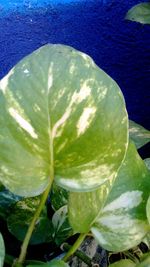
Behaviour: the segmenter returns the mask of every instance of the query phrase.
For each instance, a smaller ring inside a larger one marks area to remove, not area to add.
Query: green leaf
[[[121,251],[126,250],[140,243],[148,231],[148,227],[146,215],[145,204],[149,196],[150,180],[150,174],[143,161],[138,154],[134,145],[131,143],[128,149],[125,160],[121,167],[116,179],[112,178],[107,184],[105,184],[95,191],[86,193],[80,193],[70,192],[69,199],[69,217],[70,223],[74,230],[80,232],[85,233],[91,230],[94,236],[102,247],[111,251]]]
[[[147,217],[150,225],[150,196],[149,196],[146,207]]]
[[[5,254],[5,247],[2,235],[1,234],[0,232],[0,267],[3,267],[4,260]]]
[[[68,218],[68,210],[67,206],[64,206],[62,207],[54,213],[53,218],[52,216],[52,221],[54,229],[53,237],[56,244],[59,245],[60,245],[68,238],[73,234],[73,231],[69,223]]]
[[[129,10],[126,16],[126,19],[133,21],[139,22],[143,24],[150,24],[150,3],[148,3],[144,2],[146,3],[141,3],[134,6]]]
[[[47,186],[54,173],[56,183],[66,189],[76,191],[87,191],[95,189],[108,180],[110,176],[116,175],[118,169],[124,158],[126,152],[128,140],[128,120],[123,96],[118,86],[105,72],[98,68],[90,57],[70,47],[62,45],[47,45],[42,47],[24,59],[13,68],[0,82],[0,177],[0,181],[11,191],[16,194],[24,196],[33,196],[41,194]]]
[[[36,197],[32,198],[27,198],[17,202],[11,211],[11,213],[7,220],[8,229],[18,240],[23,241],[25,237],[25,235],[30,224],[34,214],[38,206],[40,201],[40,197]],[[51,221],[47,218],[46,208],[45,208],[39,218],[37,222],[30,241],[30,244],[38,244],[42,243],[49,242],[52,240],[52,235],[53,229]]]
[[[136,123],[135,122],[130,120],[129,123],[129,134],[130,138],[135,144],[137,148],[138,149],[145,145],[146,144],[150,142],[150,131],[149,131],[140,125]]]
[[[126,259],[125,260],[121,260],[110,265],[108,266],[111,267],[136,267],[135,263],[130,260]]]
[[[60,187],[54,182],[52,188],[50,196],[51,205],[54,210],[58,210],[59,209],[68,203],[68,191]]]
[[[12,205],[21,199],[21,197],[20,197],[16,195],[15,195],[8,190],[7,190],[3,187],[1,187],[0,190],[0,217],[1,217],[5,220],[6,220],[8,215],[10,214]]]
[[[61,260],[57,260],[55,259],[53,260],[48,263],[42,264],[43,267],[69,267],[69,265],[63,261]],[[42,265],[40,265],[29,265],[26,267],[38,267]]]

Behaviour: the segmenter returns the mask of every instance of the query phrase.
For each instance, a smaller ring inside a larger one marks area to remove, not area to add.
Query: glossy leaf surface
[[[53,218],[52,216],[52,221],[54,230],[53,237],[54,240],[57,245],[60,245],[68,238],[73,234],[73,231],[69,223],[68,218],[68,211],[67,206],[64,206],[62,207],[54,213]]]
[[[0,232],[0,267],[3,267],[4,260],[5,254],[5,248],[3,238]]]
[[[7,222],[8,228],[9,230],[18,240],[23,241],[28,228],[30,224],[36,210],[39,204],[40,199],[37,197],[33,197],[35,198],[27,198],[20,201],[16,203],[11,211],[11,215],[8,217]],[[41,214],[37,222],[30,241],[30,244],[38,244],[48,242],[52,240],[53,227],[51,222],[47,217],[46,208]]]
[[[114,251],[121,251],[126,250],[138,244],[148,232],[148,227],[145,208],[146,203],[149,196],[150,180],[150,174],[143,161],[138,154],[134,145],[130,144],[125,160],[120,170],[116,179],[111,179],[109,183],[105,184],[95,191],[86,193],[70,193],[69,200],[69,215],[70,223],[74,230],[81,232],[87,232],[91,230],[100,245],[107,250]],[[80,204],[81,206],[79,211]]]
[[[146,144],[150,142],[150,131],[146,129],[142,126],[138,124],[133,121],[130,120],[129,123],[129,134],[130,138],[135,144],[137,148],[138,149],[145,145]]]
[[[132,7],[128,12],[126,16],[126,19],[133,21],[139,22],[143,24],[150,24],[150,3],[141,3],[139,4],[138,4]]]
[[[135,263],[130,260],[126,259],[125,260],[121,260],[110,265],[108,266],[111,267],[136,267]]]
[[[40,265],[29,265],[26,267],[37,267],[41,266],[46,267],[69,267],[69,265],[63,261],[61,260],[54,260],[50,261],[49,263],[47,263]]]
[[[47,45],[42,47],[24,59],[13,68],[0,82],[0,177],[0,181],[11,191],[18,195],[27,196],[34,196],[39,194],[44,191],[53,175],[54,171],[55,180],[59,185],[67,189],[75,191],[88,191],[98,187],[111,177],[116,174],[125,154],[127,146],[128,138],[127,130],[128,126],[127,115],[123,96],[118,86],[105,72],[98,68],[90,57],[70,47],[59,45]]]

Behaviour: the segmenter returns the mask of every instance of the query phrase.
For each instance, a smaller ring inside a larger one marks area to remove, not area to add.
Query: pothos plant
[[[21,247],[20,256],[13,262],[13,266],[33,266],[25,260],[27,251],[28,245],[54,241],[59,246],[70,236],[78,233],[78,238],[69,250],[61,260],[54,259],[47,263],[36,262],[37,266],[44,264],[51,267],[67,267],[69,257],[73,255],[80,246],[86,236],[90,233],[104,249],[115,252],[127,250],[139,244],[148,234],[150,229],[148,221],[150,217],[149,211],[150,173],[148,169],[149,159],[145,164],[138,154],[137,149],[150,141],[150,132],[133,122],[129,123],[124,99],[119,87],[108,75],[97,66],[89,56],[70,47],[62,45],[46,45],[37,50],[17,64],[0,82],[0,179],[1,183],[0,202],[0,216],[7,221],[9,231],[23,242]],[[5,251],[3,239],[0,234],[0,267],[2,267],[5,257]],[[52,219],[47,216],[47,201],[48,197],[54,212]],[[130,266],[135,266],[134,262],[130,262]],[[136,265],[141,267],[147,265]]]

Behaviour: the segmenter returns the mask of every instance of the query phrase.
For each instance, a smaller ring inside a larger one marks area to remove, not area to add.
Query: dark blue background
[[[6,10],[6,5],[4,0],[0,0],[0,79],[23,57],[39,47],[47,43],[61,43],[69,45],[87,53],[95,60],[98,65],[117,81],[121,88],[125,97],[128,111],[130,118],[150,129],[150,25],[142,25],[137,23],[124,20],[125,15],[129,8],[142,1],[132,0],[107,0],[103,1],[97,0],[86,1],[82,0],[78,1],[71,1],[68,3],[61,1],[49,1],[49,5],[43,2],[40,8],[38,5],[33,6],[26,0],[22,9],[16,5],[10,9]]]

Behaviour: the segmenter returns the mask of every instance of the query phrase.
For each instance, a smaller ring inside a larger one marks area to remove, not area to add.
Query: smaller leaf
[[[8,229],[18,240],[23,241],[26,233],[29,226],[40,201],[40,197],[35,197],[33,198],[27,198],[17,202],[14,206],[10,215],[7,220]],[[41,214],[37,222],[30,241],[30,244],[38,244],[42,243],[49,242],[52,240],[52,229],[53,229],[51,221],[47,218],[46,207]]]
[[[4,260],[5,254],[5,247],[2,235],[1,234],[0,232],[0,267],[3,267]]]
[[[69,267],[69,265],[63,261],[61,260],[57,260],[55,259],[53,260],[48,263],[43,264],[39,265],[29,265],[26,267],[37,267],[41,266],[46,267]]]
[[[130,120],[129,123],[129,134],[130,138],[135,144],[137,149],[141,148],[141,147],[150,142],[150,131],[146,129],[142,126],[138,124],[133,121]]]
[[[141,3],[134,6],[129,10],[125,18],[129,20],[139,22],[143,24],[150,24],[150,3],[148,3],[144,2],[146,3]]]
[[[135,267],[136,266],[135,263],[130,260],[126,259],[125,260],[121,260],[110,265],[109,267]]]
[[[68,238],[73,234],[73,231],[69,223],[68,216],[68,210],[67,206],[64,206],[59,209],[59,210],[55,212],[52,218],[53,228],[54,226],[54,232],[53,236],[54,240],[57,245],[60,245]]]
[[[68,203],[68,191],[64,189],[59,186],[54,182],[52,188],[50,197],[51,203],[52,206],[54,210],[58,210],[59,209]]]

